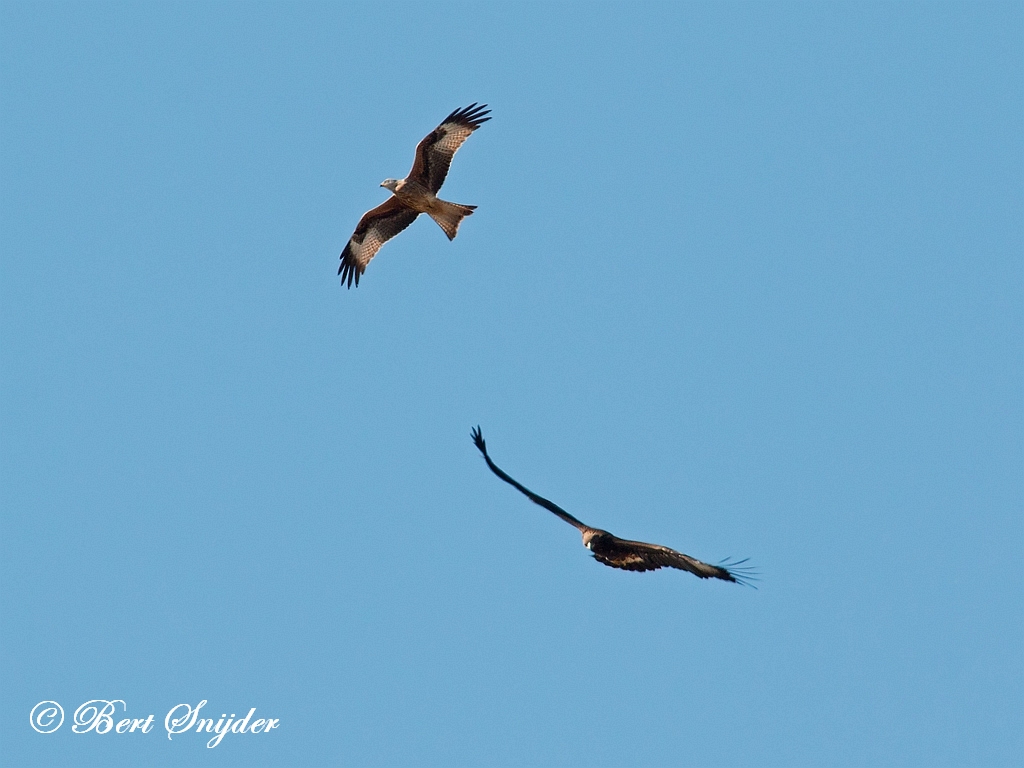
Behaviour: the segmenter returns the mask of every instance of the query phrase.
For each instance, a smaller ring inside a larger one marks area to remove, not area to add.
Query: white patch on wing
[[[453,155],[461,145],[472,132],[464,127],[456,124],[447,124],[444,128],[444,136],[435,143],[435,149],[439,150],[447,154],[449,153]]]
[[[352,245],[353,254],[357,263],[364,267],[373,257],[383,244],[384,241],[380,239],[375,229],[371,228],[364,237],[362,243],[356,243],[353,238]]]

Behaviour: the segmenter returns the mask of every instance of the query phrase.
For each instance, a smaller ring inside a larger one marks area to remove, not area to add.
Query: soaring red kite
[[[590,550],[598,561],[611,567],[634,571],[645,571],[668,567],[687,571],[703,579],[714,578],[750,586],[749,581],[756,579],[755,571],[747,567],[741,567],[745,560],[732,563],[724,562],[718,566],[708,564],[664,546],[636,541],[620,539],[606,531],[589,527],[550,501],[534,493],[520,484],[495,465],[489,456],[479,426],[471,431],[472,438],[492,472],[524,494],[532,501],[550,511],[582,532],[583,545]]]
[[[441,201],[436,195],[445,180],[453,156],[472,132],[489,119],[487,105],[473,105],[455,110],[417,146],[414,164],[408,176],[404,180],[386,179],[380,184],[394,193],[387,201],[364,214],[341,255],[339,271],[341,282],[351,288],[354,280],[356,286],[367,265],[383,244],[406,228],[423,212],[432,217],[451,241],[455,237],[462,219],[471,214],[476,207]]]

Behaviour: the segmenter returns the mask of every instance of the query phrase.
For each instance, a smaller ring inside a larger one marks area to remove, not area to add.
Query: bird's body
[[[419,213],[427,213],[440,226],[450,240],[454,239],[462,219],[472,213],[475,207],[462,205],[442,200],[426,186],[417,180],[408,178],[401,180],[386,179],[381,185],[393,192],[395,197],[403,206]]]
[[[455,238],[462,219],[472,214],[476,206],[462,205],[442,200],[436,196],[445,179],[453,156],[469,135],[488,119],[486,105],[474,105],[453,111],[440,125],[418,144],[412,169],[404,180],[386,179],[380,184],[394,195],[382,204],[364,214],[341,255],[339,270],[342,283],[350,287],[359,280],[367,265],[384,243],[405,229],[423,212],[432,217],[450,240]]]
[[[588,526],[552,502],[534,493],[520,484],[495,465],[489,456],[481,431],[478,427],[472,431],[472,438],[492,472],[524,494],[532,501],[550,511],[580,531],[584,546],[591,551],[596,560],[611,567],[632,571],[646,571],[669,567],[687,571],[703,579],[712,578],[748,585],[754,574],[749,568],[742,567],[743,561],[713,565],[703,562],[664,546],[637,541],[621,539],[606,531]]]

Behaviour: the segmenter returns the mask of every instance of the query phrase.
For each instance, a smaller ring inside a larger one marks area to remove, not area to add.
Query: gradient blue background
[[[1024,228],[1024,10],[1020,4],[583,5],[47,4],[0,5],[2,216],[2,560],[0,758],[9,766],[644,765],[1006,765],[1024,762],[1024,438]],[[382,249],[355,291],[338,287],[337,257],[362,213],[387,197],[378,182],[407,173],[416,143],[456,106],[488,101],[494,115],[457,155],[443,197],[480,206],[452,244],[425,218]],[[573,530],[492,477],[468,438],[479,422],[498,465],[591,524],[710,559],[749,556],[762,573],[758,592],[673,572],[626,574],[593,563]],[[90,698],[125,699],[130,716],[157,715],[149,735],[35,734],[27,719],[36,701],[55,698],[69,711]],[[168,741],[159,724],[172,705],[208,699],[207,713],[257,711],[282,722],[269,736],[230,736],[213,751],[191,733]]]

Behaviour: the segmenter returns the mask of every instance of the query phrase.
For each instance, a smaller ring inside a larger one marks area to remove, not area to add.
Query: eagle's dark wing
[[[495,465],[489,456],[479,426],[471,431],[471,436],[476,446],[482,454],[488,466],[494,474],[507,483],[511,485],[525,495],[532,501],[550,511],[565,521],[582,531],[589,527],[552,502],[534,493],[520,484]]]
[[[749,581],[756,580],[756,571],[743,565],[747,560],[711,565],[664,546],[642,542],[621,539],[605,531],[589,527],[550,501],[534,493],[520,484],[495,465],[489,456],[480,427],[471,430],[472,438],[492,472],[525,495],[532,501],[552,512],[584,533],[584,542],[599,562],[612,567],[632,571],[646,571],[669,567],[687,571],[703,579],[715,578],[752,587]]]
[[[669,567],[687,571],[703,579],[714,578],[750,586],[749,582],[757,577],[753,570],[742,566],[743,561],[713,565],[703,562],[667,547],[660,545],[621,539],[610,534],[605,534],[594,539],[591,546],[595,558],[603,564],[626,570],[641,571],[655,570],[664,567]]]
[[[436,194],[443,184],[455,153],[473,131],[490,118],[483,116],[490,112],[484,104],[479,106],[475,103],[468,107],[453,111],[442,123],[420,142],[416,149],[414,164],[407,178],[418,181]]]
[[[419,214],[401,203],[393,196],[386,201],[363,215],[340,257],[341,261],[338,272],[341,276],[341,283],[351,288],[353,280],[358,287],[359,279],[367,265],[384,243],[399,233],[411,224]]]

